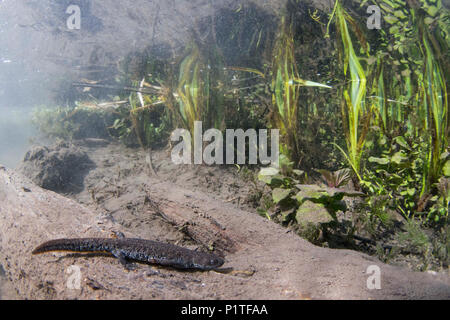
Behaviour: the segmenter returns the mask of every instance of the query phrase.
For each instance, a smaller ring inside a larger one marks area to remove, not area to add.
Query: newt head
[[[212,270],[217,268],[223,265],[225,261],[224,259],[220,257],[213,254],[209,254],[205,253],[205,254],[193,256],[190,262],[190,264],[189,268],[205,270]]]

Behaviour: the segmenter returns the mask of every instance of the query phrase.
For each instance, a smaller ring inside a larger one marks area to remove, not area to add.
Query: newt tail
[[[84,238],[64,239],[66,238],[47,241],[33,250],[32,254],[38,254],[53,251],[88,252],[98,252],[109,253],[118,258],[121,263],[126,265],[128,260],[131,260],[183,269],[213,270],[224,264],[224,259],[214,254],[196,251],[171,244],[149,240],[133,238]]]

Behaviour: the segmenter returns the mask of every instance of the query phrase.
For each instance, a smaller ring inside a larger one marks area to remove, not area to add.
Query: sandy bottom
[[[196,299],[299,299],[321,298],[338,299],[353,298],[357,299],[410,298],[424,298],[427,294],[424,286],[429,283],[429,277],[382,264],[377,259],[353,251],[325,249],[314,246],[301,239],[291,231],[258,216],[252,202],[253,185],[237,167],[180,166],[172,163],[168,151],[164,150],[152,152],[152,161],[157,177],[150,173],[145,151],[126,148],[119,144],[112,143],[102,147],[92,147],[80,146],[96,165],[84,178],[84,185],[80,192],[63,194],[99,215],[103,221],[108,221],[117,226],[126,234],[175,244],[194,249],[201,249],[202,245],[189,236],[179,225],[175,225],[155,210],[148,209],[153,200],[169,209],[171,203],[180,214],[191,212],[198,216],[198,221],[212,221],[222,230],[238,235],[233,248],[225,242],[217,244],[226,252],[227,262],[224,266],[247,272],[233,276],[214,273],[181,273],[169,269],[140,266],[137,273],[124,274],[134,284],[151,290],[152,296],[143,295],[139,288],[124,289],[120,284],[125,283],[123,267],[115,261],[106,262],[101,258],[80,258],[75,260],[88,270],[98,270],[89,277],[105,285],[110,285],[110,290],[98,290],[98,298],[113,298]],[[367,292],[364,271],[371,264],[380,264],[386,273],[386,289],[382,292]],[[11,284],[0,280],[0,299],[13,299],[18,298]],[[444,283],[433,283],[430,290],[436,290],[436,297],[450,296],[447,277],[443,275]],[[54,268],[55,264],[50,262],[54,258],[46,256],[38,263],[49,264]],[[90,293],[86,292],[81,298],[90,298]],[[55,277],[49,273],[48,277]]]

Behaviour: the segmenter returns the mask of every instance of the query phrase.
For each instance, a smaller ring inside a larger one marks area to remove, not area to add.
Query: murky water
[[[27,110],[23,108],[16,108],[0,107],[0,114],[2,115],[0,119],[0,164],[4,165],[10,168],[16,168],[22,159],[27,150],[33,142],[33,138],[36,134],[36,131],[31,124],[31,110]]]

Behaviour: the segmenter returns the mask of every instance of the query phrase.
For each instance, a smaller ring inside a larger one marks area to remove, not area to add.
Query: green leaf
[[[305,171],[296,169],[295,169],[292,171],[295,175],[300,176],[301,176],[305,174]]]
[[[450,156],[450,153],[446,152],[443,152],[440,157],[440,160],[443,160],[448,159],[446,158]]]
[[[267,211],[268,210],[261,209],[263,208],[258,208],[257,211],[258,214],[263,217],[268,218],[266,219],[271,220],[271,218]]]
[[[259,181],[263,182],[272,187],[277,187],[282,185],[285,184],[285,177],[281,175],[276,175],[274,176],[262,176],[258,177]]]
[[[406,149],[411,150],[411,149],[408,144],[404,138],[405,137],[399,136],[395,138],[394,137],[394,141],[401,146]]]
[[[303,225],[312,224],[318,226],[321,224],[331,223],[334,219],[329,213],[325,206],[321,204],[314,203],[310,201],[307,201],[301,205],[296,212],[296,219],[298,224]]]
[[[403,19],[407,17],[401,10],[398,10],[393,13],[395,17],[400,18],[398,19]]]
[[[258,174],[258,180],[270,185],[275,181],[273,180],[280,180],[275,178],[277,178],[279,171],[279,170],[273,167],[269,167],[267,168],[262,168]]]
[[[432,24],[434,20],[434,19],[430,17],[426,17],[424,20],[424,23],[428,25]]]
[[[262,168],[259,173],[259,176],[273,176],[278,174],[279,172],[280,171],[276,168],[272,167],[267,167],[269,168]]]
[[[391,161],[397,164],[401,164],[402,162],[407,160],[407,158],[403,151],[398,151],[400,152],[395,153],[393,157],[392,156]]]
[[[370,157],[369,160],[369,162],[376,163],[383,165],[389,164],[390,160],[387,158],[382,158]]]
[[[436,6],[432,6],[431,4],[430,8],[429,6],[427,10],[426,10],[429,15],[435,17],[439,10],[440,9]]]
[[[384,18],[385,21],[389,24],[393,24],[399,21],[397,18],[391,15],[386,15]]]
[[[450,159],[449,161],[448,159],[444,165],[443,169],[443,173],[446,177],[450,177]]]
[[[412,197],[413,196],[414,196],[416,192],[415,188],[408,188],[407,190],[407,194]]]
[[[287,198],[290,194],[292,190],[293,189],[287,189],[277,188],[272,191],[272,197],[275,204],[277,204],[281,202],[283,200]]]

